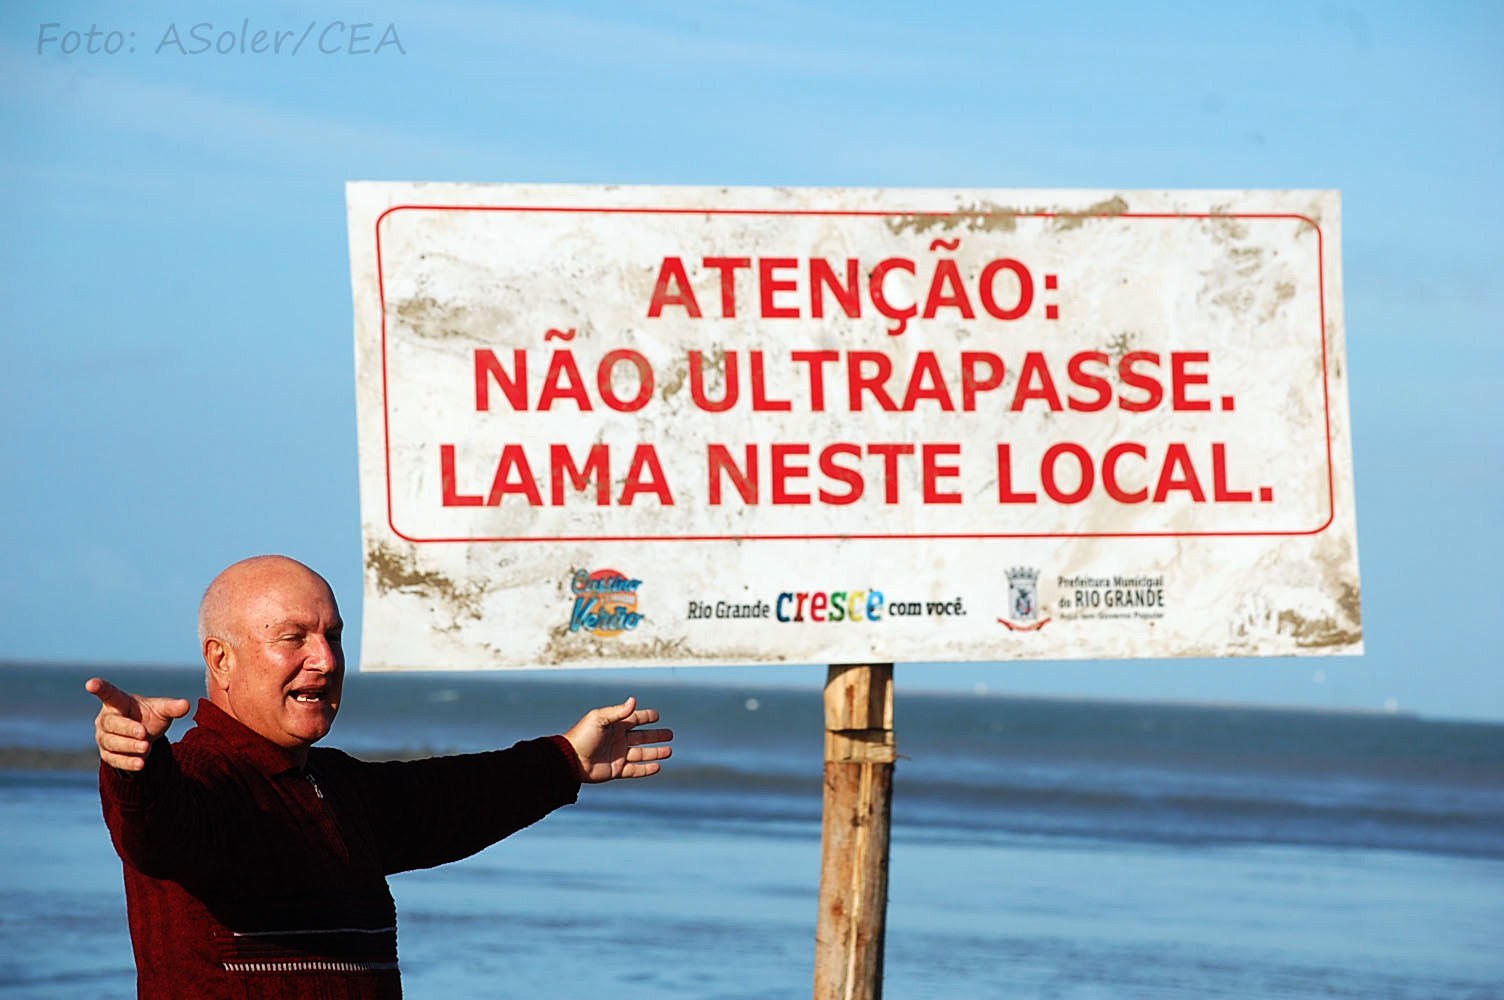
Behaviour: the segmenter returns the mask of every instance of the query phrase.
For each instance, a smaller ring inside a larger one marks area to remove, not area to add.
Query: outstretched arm
[[[96,741],[102,761],[121,771],[139,771],[144,769],[153,741],[164,735],[174,720],[187,715],[191,706],[187,700],[180,698],[144,697],[123,691],[104,679],[96,677],[86,682],[85,690],[99,699],[101,707],[95,721]]]
[[[225,849],[225,838],[215,826],[213,810],[205,809],[201,787],[183,776],[172,747],[163,738],[174,720],[187,715],[191,705],[186,699],[142,696],[126,692],[97,676],[86,683],[85,689],[102,703],[95,724],[100,760],[100,789],[106,823],[119,855],[148,876],[179,880],[201,878],[234,854]]]
[[[659,761],[671,756],[672,748],[665,745],[673,739],[672,729],[641,729],[637,727],[657,722],[660,714],[655,709],[636,709],[636,697],[630,697],[622,704],[595,709],[587,714],[564,735],[579,757],[584,782],[598,783],[620,778],[638,778],[656,774],[660,769]]]

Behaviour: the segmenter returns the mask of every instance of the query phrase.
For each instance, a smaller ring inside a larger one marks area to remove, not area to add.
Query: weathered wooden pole
[[[896,750],[894,734],[893,664],[830,666],[824,695],[826,732],[825,745],[822,857],[814,984],[814,1000],[881,1000],[886,909],[887,902],[892,779]]]

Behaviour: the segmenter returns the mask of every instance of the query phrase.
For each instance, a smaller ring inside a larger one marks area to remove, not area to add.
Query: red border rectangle
[[[548,213],[571,213],[605,215],[691,215],[858,217],[960,216],[989,215],[995,213],[858,210],[779,210],[773,209],[435,205],[406,204],[389,207],[375,221],[376,261],[381,313],[381,344],[384,446],[387,522],[394,535],[413,543],[600,542],[699,542],[722,541],[952,540],[1067,538],[1114,538],[1283,537],[1316,535],[1328,529],[1336,518],[1324,270],[1324,235],[1318,222],[1298,213],[1135,213],[1009,212],[1015,218],[1110,218],[1160,220],[1280,220],[1305,222],[1316,231],[1323,401],[1327,460],[1328,518],[1319,526],[1310,530],[1154,532],[913,533],[646,535],[578,536],[544,535],[421,538],[406,534],[396,527],[393,516],[390,446],[390,409],[388,389],[387,312],[382,251],[382,223],[390,216],[400,211]]]

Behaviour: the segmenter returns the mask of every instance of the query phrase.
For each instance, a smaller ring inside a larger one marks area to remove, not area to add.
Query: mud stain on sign
[[[429,339],[473,341],[483,343],[490,341],[497,330],[504,329],[509,321],[508,315],[500,310],[475,308],[464,304],[443,303],[430,296],[417,296],[395,302],[390,306],[391,315],[415,334]]]
[[[1247,238],[1247,228],[1232,213],[1234,207],[1224,204],[1214,206],[1206,223],[1215,238],[1221,242],[1234,242]]]
[[[1030,218],[1049,217],[1055,230],[1061,232],[1077,229],[1089,220],[1119,216],[1129,211],[1128,203],[1120,196],[1114,196],[1076,211],[1053,211],[1043,208],[1022,208],[978,202],[963,206],[950,213],[922,213],[898,216],[888,221],[887,226],[896,236],[910,231],[921,234],[937,228],[942,231],[995,232],[1009,233],[1015,231],[1019,217]]]
[[[1283,308],[1297,296],[1297,286],[1289,277],[1288,269],[1279,262],[1266,257],[1263,249],[1257,246],[1234,245],[1228,248],[1225,255],[1201,272],[1203,284],[1199,298],[1231,315],[1249,319],[1258,324],[1266,324],[1274,320]]]
[[[1127,203],[1120,195],[1094,204],[1079,212],[1064,212],[1056,214],[1054,222],[1056,230],[1063,232],[1079,228],[1087,221],[1091,219],[1120,216],[1130,210]]]
[[[571,632],[566,622],[549,630],[548,641],[542,652],[542,664],[557,665],[563,663],[577,663],[585,659],[599,659],[603,661],[645,661],[683,659],[690,654],[685,639],[632,641],[616,637],[602,638],[579,632]]]
[[[1351,584],[1343,583],[1341,587],[1341,594],[1338,599],[1339,605],[1350,621],[1361,627],[1362,615],[1360,590]]]
[[[902,235],[906,232],[912,232],[918,236],[931,230],[950,231],[960,228],[973,232],[993,231],[998,232],[1011,232],[1015,229],[1017,216],[1033,214],[1029,211],[981,203],[975,203],[969,206],[964,206],[951,213],[923,213],[897,216],[887,220],[887,227],[894,235]]]
[[[665,403],[681,390],[688,375],[688,365],[675,363],[669,372],[664,376],[660,396]]]
[[[1345,629],[1330,616],[1308,618],[1293,610],[1286,609],[1278,614],[1278,632],[1292,636],[1301,648],[1341,647],[1357,645],[1362,639],[1361,629]]]
[[[562,622],[548,630],[547,642],[541,654],[540,665],[579,664],[597,660],[602,666],[620,662],[682,661],[696,657],[696,651],[686,637],[634,640],[623,635],[602,637],[571,630],[567,623]],[[718,644],[714,655],[719,658],[752,662],[777,663],[791,662],[784,653],[772,653],[763,646],[750,644],[743,648],[732,648],[726,653]],[[505,652],[497,648],[498,656]]]
[[[414,554],[400,552],[392,546],[375,540],[367,551],[366,564],[380,593],[398,592],[425,596],[444,606],[450,612],[451,629],[458,627],[459,618],[481,619],[480,603],[485,589],[479,582],[471,582],[463,586],[441,573],[418,568]]]

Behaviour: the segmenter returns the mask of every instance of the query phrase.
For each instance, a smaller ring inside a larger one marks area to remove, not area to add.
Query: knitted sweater
[[[469,856],[577,798],[580,776],[577,759],[562,736],[531,740],[501,751],[403,762],[366,763],[333,749],[313,747],[302,770],[285,751],[201,699],[193,728],[175,745],[159,738],[141,772],[123,772],[101,764],[100,785],[105,820],[123,864],[129,920],[142,998],[382,998],[402,995],[397,964],[395,907],[384,876],[395,872],[430,867]]]

